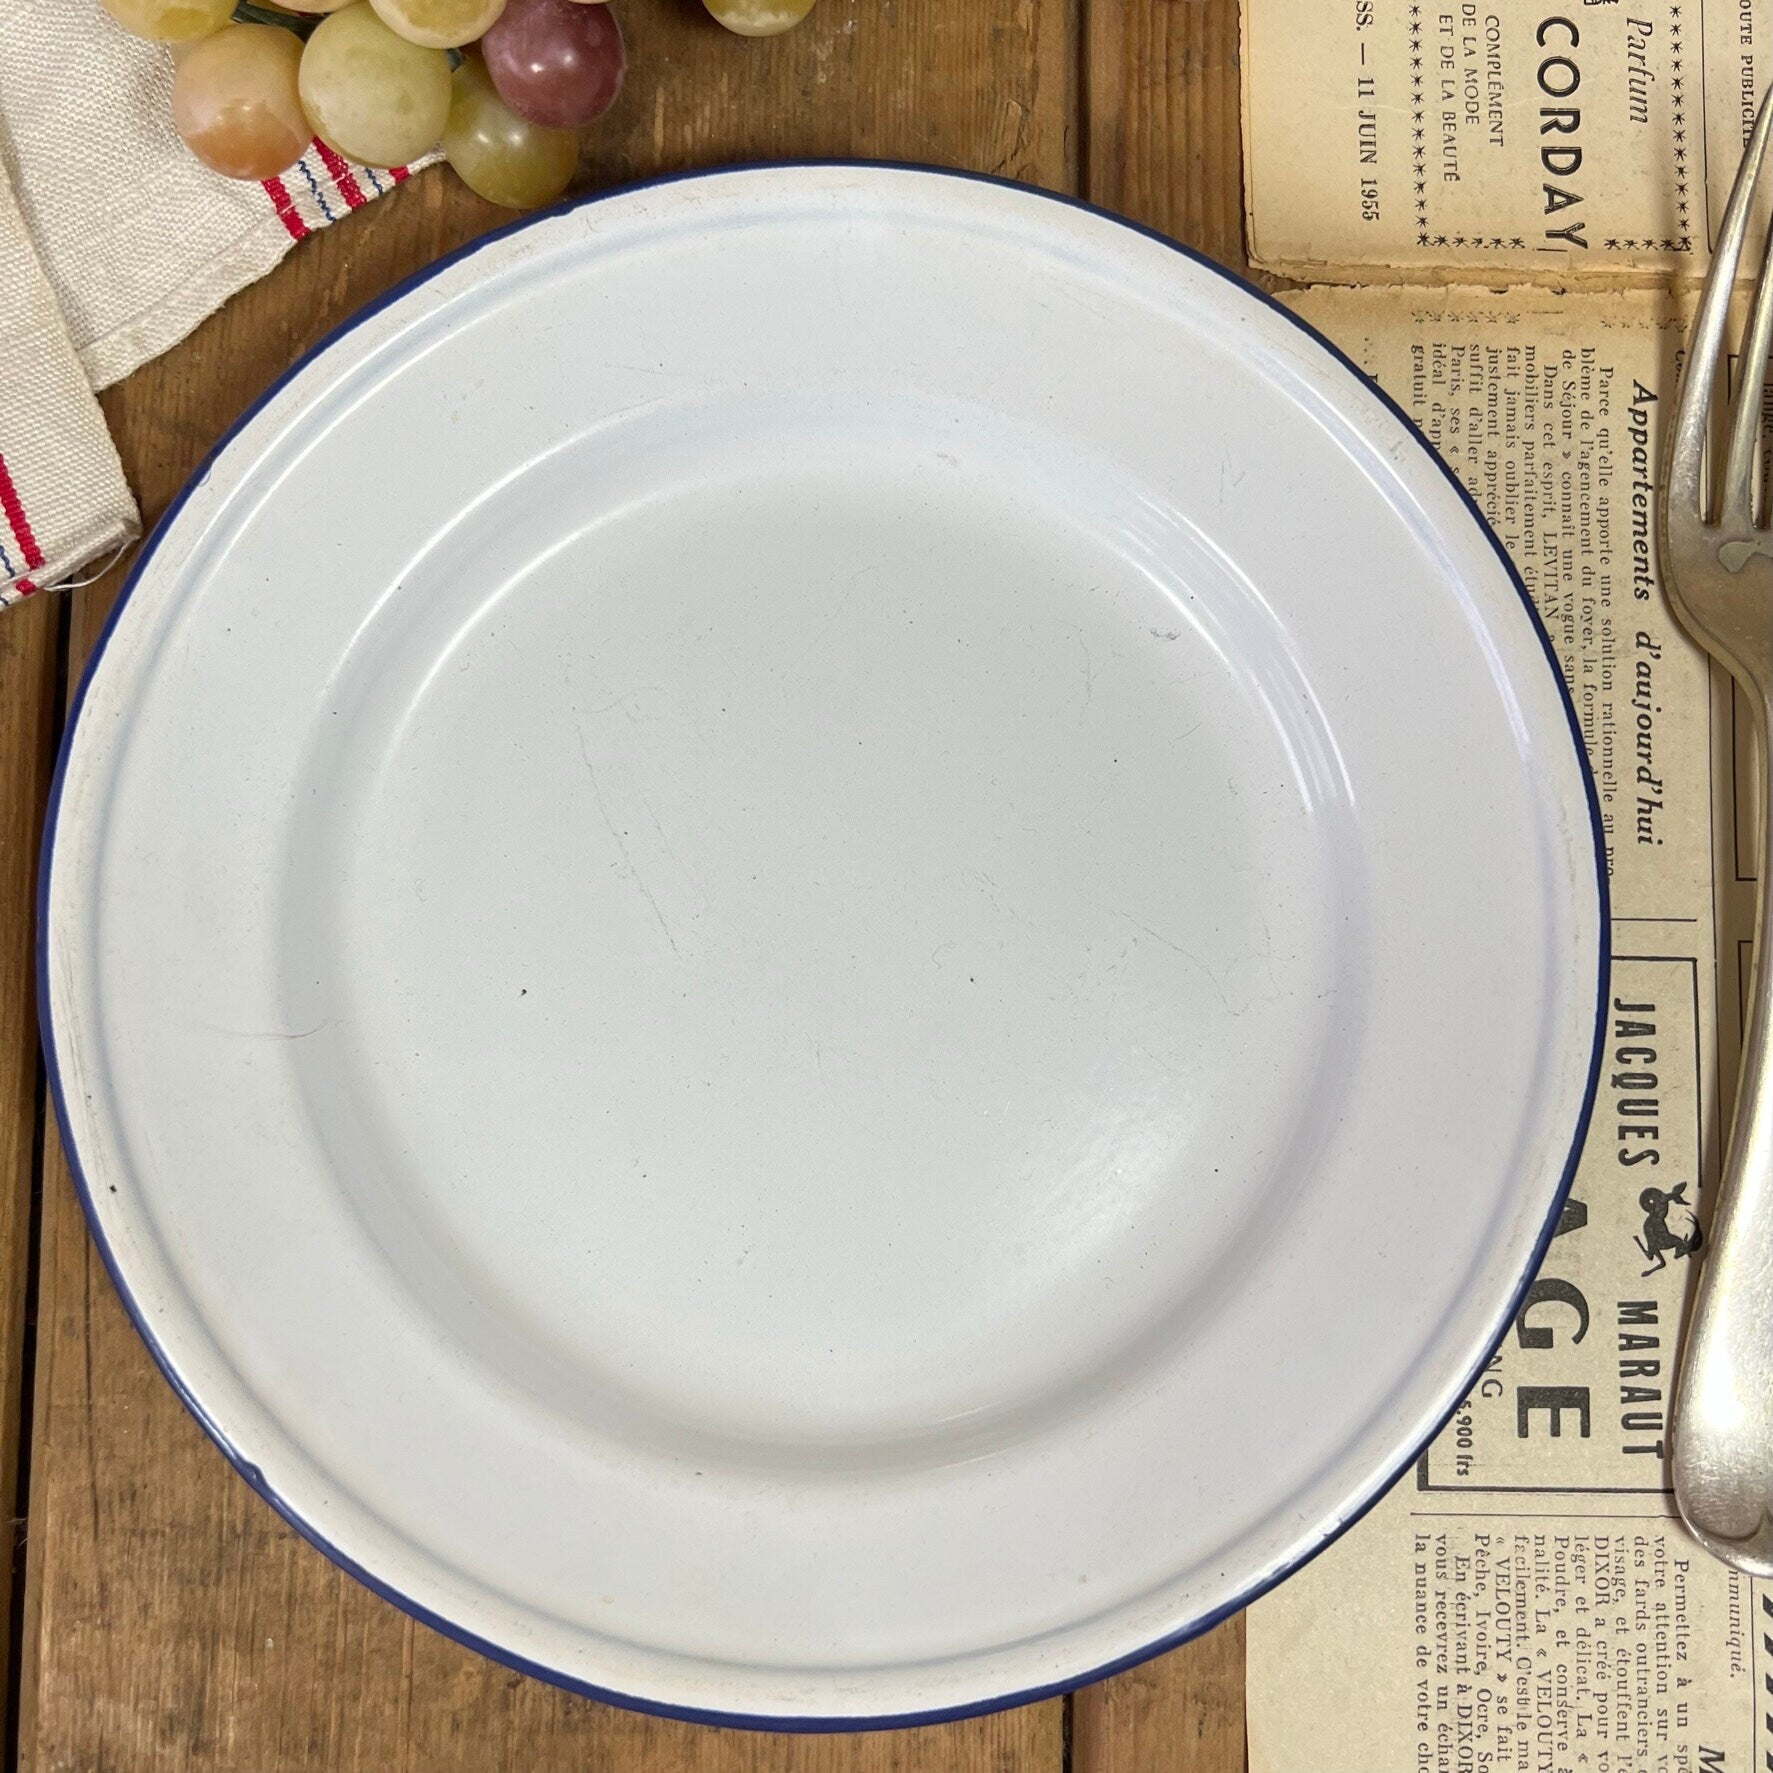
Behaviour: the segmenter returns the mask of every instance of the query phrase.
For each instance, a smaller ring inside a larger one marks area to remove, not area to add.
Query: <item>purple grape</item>
[[[535,124],[558,129],[579,129],[603,114],[618,96],[625,71],[625,47],[609,5],[580,3],[576,0],[508,0],[503,12],[482,37],[480,45],[487,71],[500,97],[515,114]]]

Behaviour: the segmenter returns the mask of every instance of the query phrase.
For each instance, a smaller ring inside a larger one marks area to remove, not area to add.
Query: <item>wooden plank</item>
[[[621,8],[632,70],[621,102],[588,141],[588,161],[596,183],[630,179],[692,166],[789,158],[858,157],[958,166],[1069,191],[1075,189],[1079,0],[822,0],[803,26],[778,38],[739,41],[711,23],[696,0],[652,0]]]
[[[63,611],[48,597],[0,614],[0,1492],[16,1522],[20,1514],[20,1453],[25,1364],[26,1307],[31,1256],[32,1198],[38,1154],[40,1072],[34,1004],[35,862],[53,760],[53,726],[59,692],[57,669]],[[10,1668],[13,1651],[10,1606],[0,1620],[0,1656]],[[6,1579],[10,1594],[18,1542],[11,1527],[3,1539]],[[7,1696],[0,1690],[0,1729],[11,1728]]]
[[[771,1737],[670,1725],[575,1699],[462,1651],[371,1596],[298,1540],[232,1475],[159,1378],[125,1318],[87,1236],[57,1140],[47,1139],[19,1748],[26,1773],[533,1773],[615,1767],[642,1773],[911,1773],[1015,1768],[1058,1773],[1064,1751],[1060,1702],[940,1729],[842,1737]],[[807,26],[778,42],[741,43],[707,21],[692,0],[637,0],[623,10],[633,69],[621,106],[586,146],[589,180],[602,183],[728,159],[857,154],[983,167],[1061,188],[1075,184],[1078,46],[1074,0],[825,0]],[[122,455],[147,514],[158,512],[227,424],[287,361],[377,291],[503,218],[433,171],[342,227],[314,238],[171,353],[105,397]],[[117,591],[117,573],[76,600],[69,657],[77,669]]]
[[[1248,270],[1243,231],[1238,0],[1095,0],[1088,12],[1086,194],[1095,202],[1170,236],[1241,272]]]
[[[1094,201],[1183,242],[1235,270],[1248,272],[1243,233],[1238,0],[1091,0],[1085,47],[1085,193]],[[1245,1766],[1242,1619],[1238,1618],[1179,1650],[1075,1695],[1072,1702],[1072,1773],[1240,1773]]]
[[[1242,1773],[1245,1763],[1243,1615],[1238,1615],[1207,1635],[1167,1655],[1075,1694],[1072,1703],[1072,1773]]]

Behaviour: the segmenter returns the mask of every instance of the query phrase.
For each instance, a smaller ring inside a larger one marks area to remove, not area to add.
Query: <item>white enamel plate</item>
[[[1471,1381],[1546,1236],[1584,1121],[1595,1053],[1605,894],[1587,780],[1562,687],[1518,583],[1457,487],[1385,400],[1307,330],[1223,274],[1124,224],[1028,191],[913,170],[812,165],[669,181],[545,217],[436,268],[303,362],[226,441],[145,550],[66,743],[45,874],[43,1001],[56,1095],[97,1238],[165,1371],[253,1486],[336,1558],[419,1617],[525,1670],[659,1710],[806,1726],[951,1715],[1067,1686],[1197,1631],[1311,1555],[1401,1470]]]

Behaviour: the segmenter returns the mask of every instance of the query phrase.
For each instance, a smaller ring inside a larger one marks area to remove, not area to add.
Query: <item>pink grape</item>
[[[606,112],[620,91],[625,70],[625,50],[621,33],[609,6],[580,4],[578,0],[510,0],[480,42],[487,70],[501,98],[518,116],[547,127],[575,130]]]
[[[190,151],[208,167],[231,178],[257,181],[273,177],[296,163],[312,135],[298,95],[297,78],[302,46],[289,31],[274,25],[232,24],[194,44],[179,59],[172,87],[171,107],[174,126]]]

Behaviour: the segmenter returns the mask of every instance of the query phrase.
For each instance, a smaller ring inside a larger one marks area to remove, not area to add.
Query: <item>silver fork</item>
[[[1678,1505],[1693,1534],[1717,1557],[1757,1577],[1773,1577],[1773,954],[1773,918],[1773,768],[1769,766],[1762,826],[1758,960],[1746,1025],[1737,1106],[1685,1347],[1673,1423],[1673,1472]],[[1732,673],[1753,711],[1764,751],[1773,722],[1773,527],[1756,520],[1760,417],[1773,333],[1773,234],[1754,294],[1721,476],[1704,476],[1706,445],[1726,347],[1728,311],[1757,185],[1773,134],[1773,102],[1764,99],[1737,176],[1691,334],[1671,430],[1660,506],[1663,576],[1674,608],[1690,634]]]

